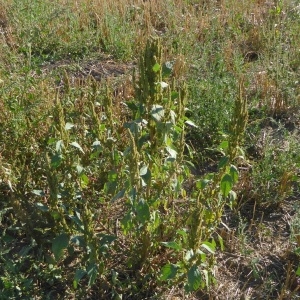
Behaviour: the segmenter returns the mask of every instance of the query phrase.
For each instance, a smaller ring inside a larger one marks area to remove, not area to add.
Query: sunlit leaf
[[[65,125],[65,129],[68,130],[69,130],[74,127],[74,124],[67,122]]]
[[[175,159],[176,159],[177,155],[177,152],[173,149],[169,147],[166,147],[166,149],[170,156],[171,157]]]
[[[32,193],[39,196],[45,196],[45,192],[42,190],[33,190]]]
[[[215,247],[216,247],[215,243],[211,243],[207,241],[206,241],[202,243],[201,246],[202,247],[208,251],[213,254],[215,253]]]
[[[169,85],[165,82],[158,82],[159,85],[163,88],[169,87],[167,86]]]
[[[220,145],[219,144],[219,149],[223,149],[224,150],[228,149],[229,143],[228,141],[222,141]]]
[[[35,204],[38,209],[44,212],[50,211],[49,210],[49,208],[45,205],[41,203],[37,203]]]
[[[70,145],[71,145],[78,149],[83,153],[84,153],[83,149],[82,148],[78,143],[74,141],[75,142],[71,142]]]
[[[161,67],[160,64],[156,63],[153,67],[152,69],[154,72],[158,72],[159,71]]]
[[[140,169],[140,176],[142,176],[146,174],[148,170],[148,169],[147,165],[143,165]]]
[[[176,276],[178,268],[178,266],[173,264],[168,264],[164,266],[163,266],[161,270],[160,278],[158,278],[162,281],[163,281],[174,278]]]
[[[222,177],[221,182],[221,191],[224,197],[227,197],[229,193],[232,188],[233,185],[232,178],[229,174],[226,174]]]
[[[174,241],[169,241],[171,242],[162,242],[160,243],[166,247],[174,249],[179,251],[182,250],[182,246]]]
[[[61,152],[61,151],[63,147],[63,142],[64,141],[60,140],[56,142],[56,150],[57,152]]]
[[[189,260],[194,257],[194,252],[191,248],[191,250],[188,250],[186,253],[185,257],[183,258],[187,261],[191,261]]]
[[[158,122],[162,120],[163,119],[165,110],[164,110],[163,106],[159,105],[153,105],[152,109],[151,110],[151,116]]]
[[[87,187],[89,183],[89,179],[86,174],[81,174],[80,179],[80,183],[82,188],[86,188]]]
[[[186,120],[185,123],[193,127],[198,128],[198,127],[194,122],[190,120]]]

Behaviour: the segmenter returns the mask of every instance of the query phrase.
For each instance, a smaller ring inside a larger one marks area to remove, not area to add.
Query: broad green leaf
[[[232,177],[228,174],[226,174],[222,177],[221,182],[221,191],[224,197],[227,197],[233,186]]]
[[[93,285],[94,284],[98,274],[98,268],[96,264],[94,263],[93,263],[89,265],[87,269],[87,273],[89,277],[88,287],[89,285],[89,287]]]
[[[183,258],[187,261],[191,261],[189,260],[194,257],[194,252],[191,248],[191,250],[188,250],[186,253],[185,257]]]
[[[220,169],[227,165],[229,161],[229,157],[225,156],[223,156],[219,162],[218,164],[218,168]]]
[[[237,166],[231,165],[230,170],[230,174],[232,178],[233,182],[234,185],[238,180],[238,171],[236,167]]]
[[[152,109],[151,110],[151,115],[155,121],[159,122],[163,119],[165,111],[163,107],[164,106],[158,105],[153,105]]]
[[[83,235],[75,235],[77,236],[73,236],[71,239],[71,242],[77,246],[81,247],[85,247],[86,245],[85,240]]]
[[[79,164],[77,165],[76,166],[77,173],[80,175],[83,171],[85,169],[80,165]]]
[[[45,205],[41,203],[37,203],[35,204],[38,209],[44,212],[50,211],[49,210],[48,206]]]
[[[149,205],[143,200],[145,199],[141,199],[138,203],[136,208],[137,218],[139,221],[140,222],[143,224],[150,219],[150,212]]]
[[[140,170],[140,175],[147,185],[150,182],[151,178],[151,173],[149,169],[145,164]]]
[[[188,237],[187,232],[185,229],[180,229],[179,231],[178,229],[176,233],[181,236],[182,236],[183,241],[186,242]]]
[[[79,281],[88,273],[86,271],[81,269],[77,269],[75,273],[75,276],[73,281],[73,285],[74,289],[77,289]]]
[[[229,192],[229,203],[228,203],[231,209],[236,205],[236,201],[237,197],[236,193],[232,190]]]
[[[166,147],[166,151],[169,153],[170,157],[176,159],[177,155],[177,152],[173,149],[169,147]]]
[[[56,142],[56,150],[57,152],[61,152],[61,151],[63,147],[63,142],[64,141],[60,140]]]
[[[198,127],[193,121],[189,120],[185,121],[185,123],[193,127],[198,128]]]
[[[59,167],[63,160],[63,158],[62,154],[58,153],[57,153],[51,157],[51,165],[54,169],[58,167]]]
[[[153,67],[152,69],[154,72],[158,72],[159,71],[161,67],[160,64],[156,63]]]
[[[116,200],[121,198],[124,197],[126,190],[127,189],[123,189],[117,193],[111,200],[111,202],[117,201]]]
[[[125,235],[129,233],[132,229],[134,225],[132,218],[132,216],[130,212],[127,212],[127,213],[120,222],[123,230],[123,232]]]
[[[101,144],[99,140],[97,140],[93,142],[92,146],[93,148],[97,148],[101,146]]]
[[[84,153],[83,149],[82,148],[78,143],[74,141],[75,142],[71,142],[70,145],[71,145],[78,149],[83,153]]]
[[[220,143],[222,144],[219,145],[219,149],[227,150],[229,145],[229,142],[228,141],[224,141]]]
[[[179,244],[173,241],[169,241],[171,242],[162,242],[160,243],[166,247],[174,249],[179,251],[182,250],[182,246]]]
[[[89,180],[87,176],[85,175],[87,174],[81,174],[80,179],[81,186],[82,188],[86,188],[88,186],[89,182]]]
[[[202,247],[206,249],[208,251],[213,254],[215,253],[215,247],[216,247],[215,243],[211,243],[207,241],[206,241],[202,243],[201,246]]]
[[[74,124],[67,122],[65,125],[65,129],[68,130],[69,130],[74,127]]]
[[[299,265],[296,271],[296,275],[299,276],[300,276],[300,267]]]
[[[162,67],[162,76],[163,78],[167,78],[171,75],[173,68],[174,63],[169,61],[167,62],[165,62]]]
[[[102,236],[100,241],[100,245],[108,244],[108,245],[114,242],[117,238],[115,235],[111,235],[101,234],[101,236]]]
[[[201,273],[197,265],[193,265],[188,272],[188,285],[191,291],[195,291],[199,289],[202,281],[202,278]]]
[[[168,264],[164,266],[163,266],[161,270],[161,274],[159,279],[162,281],[166,281],[166,280],[174,278],[176,276],[178,268],[178,266],[173,264]]]
[[[54,254],[55,258],[57,261],[61,258],[63,254],[63,250],[66,249],[69,243],[69,239],[70,239],[68,234],[64,233],[55,238],[52,243],[52,250]]]
[[[167,86],[169,85],[165,82],[158,82],[159,85],[163,88],[169,87]]]
[[[146,174],[148,170],[148,167],[145,165],[143,165],[140,169],[140,176],[142,176]]]
[[[208,271],[204,269],[203,272],[205,278],[205,282],[207,287],[209,286],[209,276]]]
[[[201,180],[196,182],[196,187],[199,189],[203,189],[207,186],[210,181],[211,180],[203,179]]]
[[[32,193],[39,196],[45,196],[45,194],[43,190],[33,190]]]

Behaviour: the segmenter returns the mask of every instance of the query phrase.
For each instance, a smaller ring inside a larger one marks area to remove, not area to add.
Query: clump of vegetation
[[[67,3],[63,1],[0,1],[0,195],[1,238],[0,243],[0,295],[6,299],[39,297],[43,299],[145,299],[217,297],[279,298],[296,297],[299,279],[298,218],[300,153],[297,146],[299,141],[299,37],[298,6],[292,1],[263,2],[259,1],[220,1],[151,1],[86,1]]]

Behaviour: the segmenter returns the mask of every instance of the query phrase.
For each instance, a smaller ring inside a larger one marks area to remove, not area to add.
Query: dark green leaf
[[[57,153],[51,157],[51,165],[54,169],[58,167],[59,167],[63,160],[63,158],[62,154],[58,153]]]
[[[227,165],[229,160],[230,159],[226,156],[224,156],[224,158],[223,156],[219,162],[218,167],[220,169]]]
[[[74,282],[73,280],[73,285],[74,289],[77,289],[79,281],[88,273],[86,271],[81,269],[77,269],[75,273]]]
[[[145,199],[141,199],[138,203],[136,209],[137,215],[137,219],[143,224],[150,219],[150,211],[148,203],[143,200]]]
[[[77,236],[73,236],[71,239],[71,242],[80,247],[85,247],[86,243],[85,242],[84,236],[82,235],[75,235]]]
[[[162,67],[162,74],[163,78],[167,78],[171,75],[173,68],[174,63],[169,61],[165,63],[164,63]]]
[[[36,203],[36,207],[42,211],[45,212],[49,211],[49,208],[45,205],[41,203]]]
[[[197,265],[195,265],[191,267],[191,268],[188,272],[188,285],[191,291],[195,291],[199,289],[202,281],[202,278],[201,273]]]
[[[69,239],[70,239],[68,234],[64,233],[55,238],[52,243],[52,250],[54,254],[56,260],[58,260],[62,257],[63,253],[63,250],[66,249],[69,243]]]
[[[122,198],[125,194],[126,189],[123,189],[117,193],[111,200],[111,202],[113,202],[118,199]]]
[[[115,241],[118,238],[114,235],[108,235],[102,234],[102,237],[100,241],[100,245],[108,244],[108,245]]]
[[[174,249],[179,251],[182,250],[182,246],[179,244],[173,241],[169,241],[171,242],[162,242],[160,243],[166,247]]]
[[[96,264],[94,263],[93,263],[89,265],[87,269],[87,273],[89,277],[88,287],[89,285],[89,287],[93,285],[94,284],[98,274],[98,269]]]

